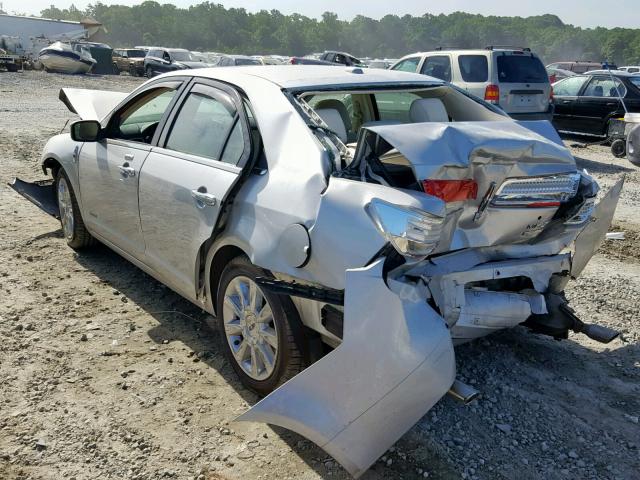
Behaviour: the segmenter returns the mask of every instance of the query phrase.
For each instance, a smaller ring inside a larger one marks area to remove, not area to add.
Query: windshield
[[[177,51],[172,51],[174,52],[170,52],[171,58],[175,61],[197,61],[189,52]]]
[[[235,64],[239,66],[242,65],[261,65],[261,64],[258,60],[254,59],[236,58],[235,60]]]
[[[527,55],[502,55],[497,57],[498,77],[500,82],[507,83],[548,83],[548,77],[545,69],[541,62],[538,58]]]
[[[128,57],[144,57],[146,56],[146,52],[143,50],[127,50],[127,53]]]

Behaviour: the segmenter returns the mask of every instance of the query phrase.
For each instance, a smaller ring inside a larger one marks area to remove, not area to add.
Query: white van
[[[544,66],[538,56],[528,49],[488,47],[484,49],[472,50],[448,50],[440,49],[433,51],[410,54],[402,58],[390,68],[394,70],[417,72],[447,81],[490,103],[497,105],[514,118],[522,120],[551,120],[553,116],[552,89]]]

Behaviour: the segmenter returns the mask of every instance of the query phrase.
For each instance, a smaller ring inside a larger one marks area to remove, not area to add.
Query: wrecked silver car
[[[314,66],[271,66],[181,71],[151,79],[131,93],[62,89],[60,99],[82,119],[46,144],[41,165],[54,179],[30,183],[16,179],[12,187],[59,219],[69,246],[79,249],[100,241],[217,318],[229,361],[244,384],[265,397],[238,419],[280,425],[313,440],[357,478],[447,392],[466,401],[478,393],[455,379],[454,345],[521,324],[535,332],[565,339],[571,330],[609,343],[618,333],[577,319],[562,293],[567,283],[580,274],[608,230],[623,183],[619,182],[597,202],[598,185],[587,173],[578,171],[574,160],[548,122],[516,122],[494,107],[444,82],[421,75],[372,69]]]

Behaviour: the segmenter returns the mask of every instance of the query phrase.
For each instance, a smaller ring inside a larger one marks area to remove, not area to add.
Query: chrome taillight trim
[[[534,177],[512,178],[505,180],[491,199],[491,207],[525,207],[538,206],[557,207],[576,195],[580,182],[580,173],[576,173]]]

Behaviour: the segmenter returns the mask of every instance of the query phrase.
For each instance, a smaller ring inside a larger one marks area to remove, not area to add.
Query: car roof
[[[295,89],[323,87],[334,85],[347,86],[366,85],[405,84],[430,86],[446,84],[441,80],[421,74],[386,70],[324,65],[267,65],[263,66],[244,66],[228,68],[222,67],[197,69],[188,73],[195,76],[221,80],[233,84],[243,83],[240,79],[249,77],[261,79],[287,89]],[[166,75],[185,75],[185,70],[170,73]]]
[[[636,74],[624,71],[616,70],[604,70],[594,70],[583,73],[582,76],[597,75],[608,75],[610,74],[617,77],[636,77]]]
[[[518,48],[498,48],[460,49],[444,49],[439,50],[433,50],[417,52],[410,54],[406,55],[399,60],[406,58],[416,56],[423,56],[429,54],[445,54],[449,53],[470,54],[489,54],[493,52],[522,52],[528,54],[535,55],[535,53],[529,50],[525,50]]]

